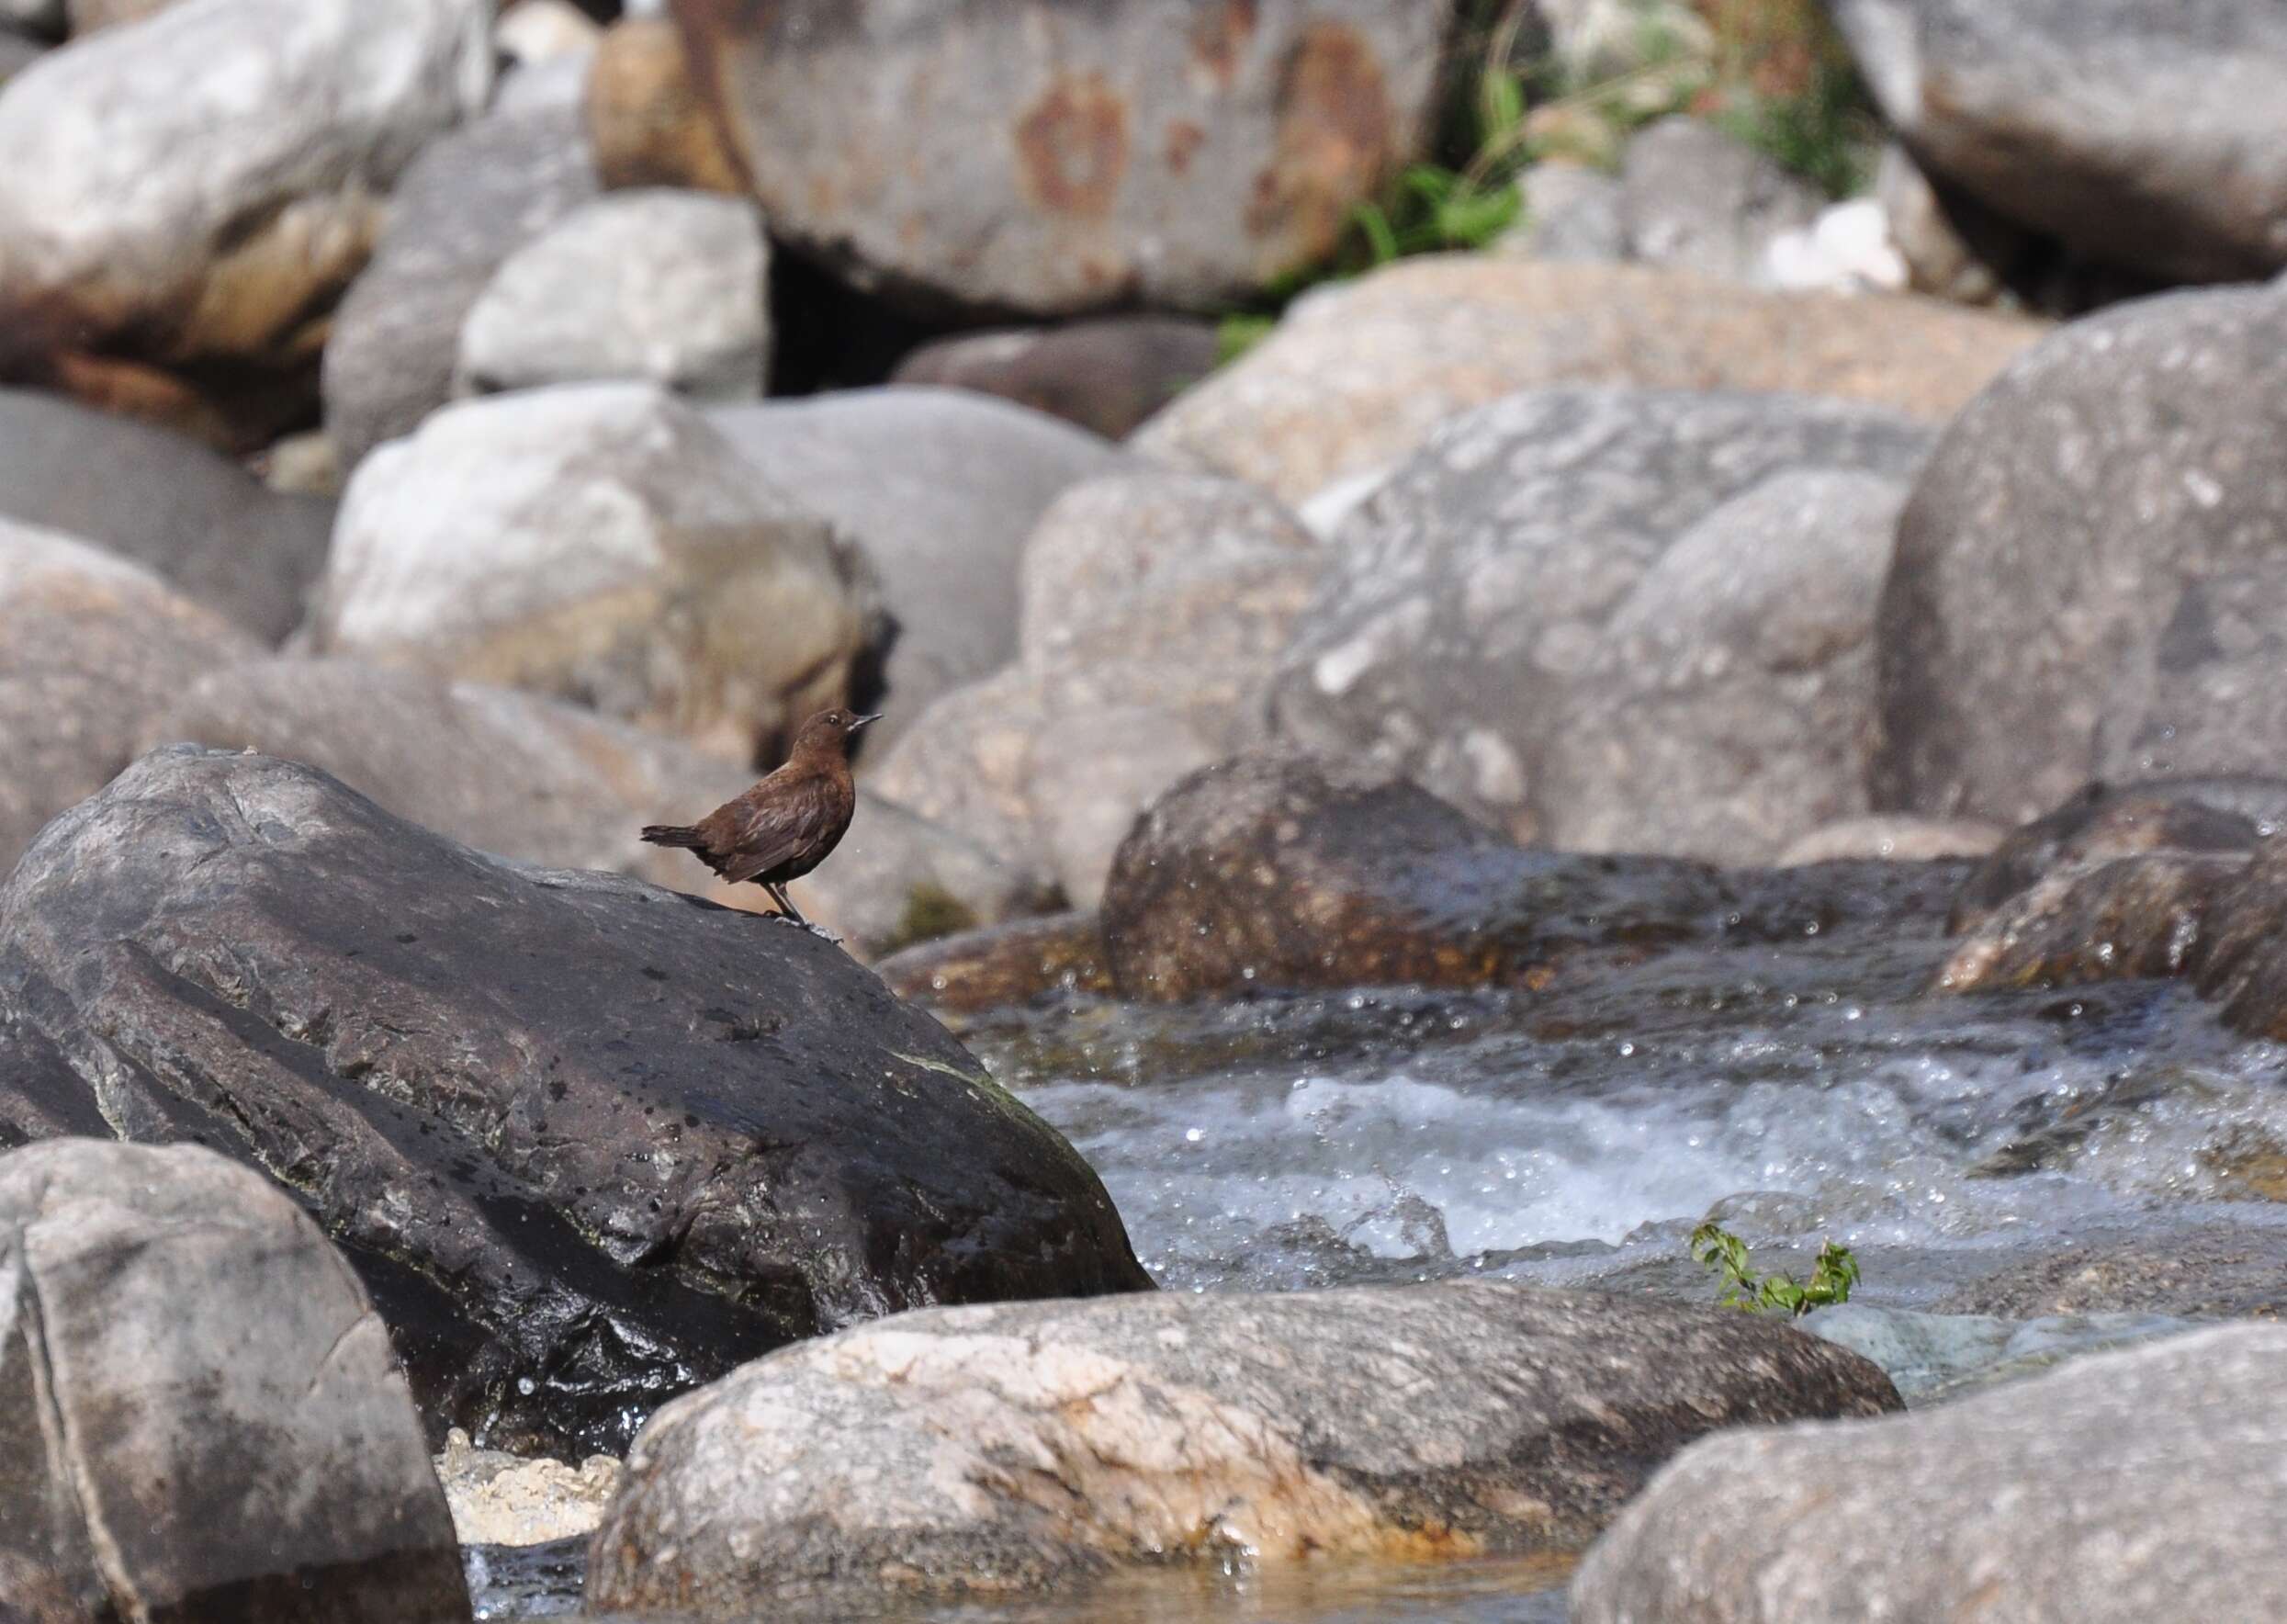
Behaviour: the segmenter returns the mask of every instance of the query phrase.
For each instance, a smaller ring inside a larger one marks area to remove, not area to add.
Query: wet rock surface
[[[892,954],[876,967],[885,982],[902,998],[942,1010],[973,1010],[1020,1004],[1048,991],[1110,992],[1112,984],[1103,964],[1100,930],[1093,913],[1064,913],[964,932]]]
[[[1526,840],[1572,839],[1714,853],[1748,826],[1748,849],[1719,853],[1741,862],[1776,853],[1752,827],[1780,812],[1789,836],[1855,809],[1851,773],[1867,722],[1849,670],[1849,649],[1865,637],[1866,596],[1886,558],[1881,493],[1863,482],[1778,483],[1785,476],[1824,475],[1896,482],[1911,475],[1930,444],[1926,428],[1898,414],[1840,401],[1731,393],[1557,389],[1523,392],[1448,422],[1348,520],[1268,692],[1273,734],[1301,750],[1408,773],[1436,795]],[[1679,706],[1693,716],[1662,727],[1631,715],[1594,718],[1620,685],[1634,684],[1650,707]],[[1660,768],[1607,762],[1617,727],[1632,742],[1705,757]],[[1647,808],[1633,770],[1682,773],[1684,784]],[[1785,726],[1762,712],[1780,702],[1818,709],[1817,726]],[[1560,768],[1549,761],[1578,705],[1588,716]]]
[[[240,468],[195,441],[33,392],[0,389],[0,513],[24,524],[57,530],[110,549],[157,572],[176,590],[267,641],[280,641],[301,620],[304,593],[321,566],[334,510],[331,502],[270,492]]]
[[[1692,390],[1776,391],[1846,399],[1942,423],[2040,334],[2039,325],[1917,301],[1766,293],[1658,269],[1459,256],[1415,259],[1300,299],[1268,338],[1145,425],[1133,440],[1138,450],[1251,480],[1298,504],[1346,478],[1386,468],[1413,456],[1445,419],[1521,390],[1575,385]]]
[[[1883,112],[1921,163],[2008,218],[2059,237],[2088,256],[2190,282],[2259,278],[2287,265],[2287,162],[2278,155],[2279,116],[2270,90],[2287,63],[2287,21],[2270,8],[2217,0],[2048,0],[1998,9],[1968,0],[1842,0],[1832,10]]]
[[[662,1412],[637,1442],[625,1483],[593,1543],[590,1605],[742,1617],[829,1577],[896,1592],[1009,1591],[1082,1583],[1122,1564],[1249,1554],[1272,1564],[1312,1553],[1391,1557],[1576,1548],[1594,1534],[1657,1461],[1711,1427],[1816,1415],[1871,1415],[1897,1406],[1888,1380],[1855,1356],[1768,1322],[1600,1295],[1459,1283],[1412,1290],[1188,1298],[924,1312],[783,1352]]]
[[[87,1116],[99,1081],[105,1122],[141,1138],[200,1140],[272,1175],[311,1210],[368,1281],[435,1436],[451,1423],[492,1445],[579,1450],[620,1445],[654,1404],[782,1343],[921,1302],[1131,1290],[1147,1285],[1096,1177],[1053,1133],[997,1088],[955,1041],[824,941],[611,876],[504,865],[403,823],[314,771],[265,757],[159,751],[51,829],[0,894],[0,1021],[38,1064],[0,1099],[11,1137]]]
[[[2287,1314],[2287,1237],[2267,1228],[2216,1226],[2148,1238],[2124,1238],[2063,1251],[1995,1272],[1947,1293],[1937,1304],[1943,1313],[1995,1314],[2022,1319],[2050,1314],[2146,1313],[2186,1316],[2280,1319]]]
[[[162,1617],[196,1624],[322,1618],[357,1624],[464,1624],[471,1617],[450,1521],[387,1329],[356,1279],[313,1223],[269,1181],[207,1150],[63,1139],[0,1155],[0,1427],[11,1464],[0,1489],[0,1612],[38,1624],[100,1617]]]
[[[1516,982],[1544,974],[1569,950],[1593,944],[1673,942],[1715,929],[1734,898],[1711,869],[1658,859],[1617,860],[1527,851],[1405,781],[1335,769],[1298,757],[1241,756],[1188,777],[1151,807],[1119,851],[1106,889],[1100,920],[1114,982],[1131,998],[1176,999],[1242,989],[1410,982],[1465,986]]]
[[[2247,1326],[2208,1331],[2085,1360],[2063,1371],[1951,1406],[1886,1420],[1742,1432],[1696,1445],[1663,1471],[1589,1554],[1572,1587],[1572,1617],[1583,1624],[1667,1619],[1785,1621],[1876,1617],[2062,1617],[2101,1621],[2268,1613],[2287,1607],[2287,1495],[2276,1465],[2287,1431],[2269,1396],[2287,1375],[2287,1326]]]
[[[901,20],[851,13],[834,0],[803,0],[763,15],[704,5],[675,8],[702,93],[718,111],[775,231],[835,262],[848,276],[922,300],[1049,316],[1135,303],[1211,310],[1333,248],[1351,207],[1423,149],[1448,12],[1399,0],[1187,6],[1177,27],[1162,5],[1119,0],[1078,15],[1040,0]],[[992,130],[989,140],[915,147],[915,128]]]
[[[862,560],[823,519],[764,479],[697,411],[651,385],[609,382],[528,391],[458,404],[365,461],[347,490],[303,642],[307,649],[544,693],[589,705],[607,716],[683,737],[734,763],[775,757],[775,744],[809,716],[847,697],[852,664],[873,639],[873,585]]]
[[[59,534],[0,520],[0,867],[10,865],[49,819],[98,789],[132,759],[149,720],[191,682],[208,671],[260,657],[261,646],[216,615],[173,592],[151,572],[111,553]]]
[[[2271,288],[2178,294],[2131,303],[2063,329],[2013,366],[1949,428],[1919,479],[1899,526],[1896,567],[1884,593],[1878,634],[1882,727],[1871,787],[1878,806],[2020,821],[2045,813],[2091,780],[2275,771],[2282,750],[2270,606],[2287,500],[2281,468],[2281,403],[2287,392],[2287,292]]]

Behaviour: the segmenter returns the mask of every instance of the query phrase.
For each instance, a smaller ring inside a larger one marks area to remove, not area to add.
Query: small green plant
[[[1788,1275],[1777,1273],[1758,1276],[1752,1269],[1745,1244],[1711,1219],[1695,1228],[1687,1243],[1692,1259],[1718,1275],[1724,1287],[1723,1304],[1752,1313],[1782,1313],[1797,1319],[1816,1308],[1846,1303],[1860,1279],[1859,1264],[1849,1248],[1831,1241],[1822,1244],[1808,1283],[1797,1283]]]

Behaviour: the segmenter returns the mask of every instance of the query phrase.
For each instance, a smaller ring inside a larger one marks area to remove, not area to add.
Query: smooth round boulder
[[[1087,1165],[943,1031],[833,945],[797,928],[607,874],[512,864],[403,821],[314,769],[274,758],[180,747],[155,751],[49,828],[0,890],[0,1026],[31,1059],[0,1077],[0,1135],[40,1138],[63,1122],[148,1141],[200,1141],[297,1191],[361,1274],[389,1325],[435,1442],[454,1425],[488,1446],[559,1453],[618,1452],[653,1406],[773,1348],[911,1305],[1148,1289],[1110,1201]]]
[[[98,1618],[162,1618],[191,1624],[320,1618],[352,1624],[466,1624],[471,1616],[452,1522],[385,1325],[353,1272],[296,1201],[271,1181],[208,1150],[64,1137],[0,1155],[0,1427],[10,1466],[0,1477],[0,1615],[38,1624]]]
[[[1428,137],[1450,7],[1408,0],[1105,0],[1080,10],[1049,0],[885,13],[831,0],[792,0],[762,11],[723,6],[675,6],[693,73],[776,231],[855,281],[912,303],[1048,316],[1126,306],[1214,310],[1331,251],[1358,203],[1422,151]],[[915,140],[916,130],[958,130],[968,140]]]
[[[0,520],[0,872],[5,872],[50,819],[99,789],[132,760],[150,719],[204,673],[262,656],[263,646],[211,612],[170,591],[155,575],[109,552],[56,533]]]
[[[471,308],[459,333],[456,393],[487,393],[596,379],[643,379],[705,399],[751,399],[762,394],[769,368],[768,244],[760,217],[749,202],[697,193],[648,188],[612,193],[580,206],[506,259]]]
[[[1946,432],[1914,485],[1878,617],[1879,728],[1870,785],[1877,807],[2020,823],[2059,804],[2090,780],[2273,772],[2287,751],[2287,711],[2276,682],[2283,651],[2276,619],[2287,595],[2287,288],[2172,294],[2123,305],[2062,329],[2011,367]]]
[[[640,1437],[591,1551],[586,1603],[598,1610],[694,1612],[711,1619],[765,1618],[830,1585],[886,1613],[898,1597],[1074,1588],[1123,1567],[1175,1562],[1279,1565],[1310,1557],[1406,1560],[1579,1550],[1671,1452],[1717,1427],[1817,1416],[1871,1416],[1899,1407],[1890,1382],[1859,1356],[1769,1320],[1612,1295],[1470,1281],[1408,1288],[1137,1297],[1121,1301],[923,1311],[779,1353],[663,1410]]]
[[[593,383],[461,402],[365,460],[347,487],[304,639],[307,652],[343,655],[574,699],[613,717],[681,736],[731,761],[776,761],[779,742],[809,716],[847,697],[853,660],[873,641],[873,589],[862,560],[825,522],[772,484],[696,412],[652,385]]]
[[[1346,479],[1380,473],[1410,458],[1447,419],[1518,391],[1573,386],[1782,393],[1863,401],[1933,423],[1945,421],[2045,331],[2035,322],[1898,297],[1767,292],[1653,267],[1546,262],[1489,255],[1412,258],[1349,283],[1331,284],[1295,301],[1268,338],[1184,395],[1135,434],[1132,445],[1148,455],[1248,479],[1298,507]]]

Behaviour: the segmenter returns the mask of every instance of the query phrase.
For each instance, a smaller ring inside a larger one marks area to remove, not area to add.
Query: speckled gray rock
[[[1298,507],[1336,484],[1404,461],[1449,417],[1518,391],[1572,385],[1784,392],[1871,402],[1935,423],[1948,419],[2044,330],[2034,322],[1899,297],[1767,292],[1650,266],[1569,264],[1475,254],[1412,258],[1357,280],[1321,288],[1295,302],[1267,339],[1178,399],[1132,438],[1133,447],[1165,460],[1223,472],[1262,486]]]
[[[2287,17],[2275,6],[2239,0],[2027,0],[2000,7],[1976,0],[1836,0],[1832,9],[1887,118],[1926,168],[1958,184],[2004,214],[2061,238],[2084,254],[2172,280],[2223,281],[2258,277],[2287,265],[2287,114],[2276,91],[2287,66]]]
[[[179,591],[266,640],[279,641],[300,621],[305,591],[321,568],[334,513],[331,501],[271,492],[237,466],[195,441],[42,394],[0,389],[0,514],[94,542],[154,570]]]
[[[1543,162],[1530,166],[1519,178],[1524,214],[1520,222],[1495,242],[1495,251],[1542,259],[1618,263],[1628,256],[1628,236],[1625,212],[1625,187],[1618,177],[1582,163]]]
[[[1819,470],[1778,473],[1717,508],[1674,540],[1614,611],[1587,669],[1567,690],[1541,757],[1542,838],[1563,850],[1661,851],[1729,863],[1766,863],[1811,829],[1866,809],[1865,778],[1874,716],[1874,613],[1890,561],[1896,519],[1909,491],[1903,481],[1865,473]]]
[[[1849,1618],[2045,1620],[2138,1624],[2159,1618],[2270,1618],[2287,1611],[2287,1418],[2275,1399],[2287,1376],[2287,1327],[2268,1325],[2206,1331],[2079,1361],[2061,1371],[1954,1404],[1894,1419],[1735,1433],[1700,1442],[1665,1468],[1589,1553],[1572,1587],[1576,1624],[1806,1624]]]
[[[451,397],[460,332],[468,312],[508,256],[598,192],[598,183],[581,107],[552,104],[488,116],[428,145],[405,174],[390,198],[390,217],[372,259],[342,301],[325,346],[321,375],[326,428],[347,468],[378,444],[408,434]]]
[[[2277,693],[2281,650],[2273,621],[2287,536],[2287,289],[2182,293],[2129,304],[2061,330],[2016,364],[1949,429],[1920,478],[1900,525],[1896,567],[1885,593],[1878,631],[1882,729],[1870,787],[1878,806],[2022,821],[2062,802],[2091,779],[2274,771],[2287,751],[2287,716]]]
[[[312,1222],[272,1182],[208,1150],[63,1138],[0,1156],[0,1428],[10,1467],[0,1478],[0,1615],[35,1624],[99,1618],[162,1618],[187,1624],[319,1618],[350,1624],[464,1624],[471,1616],[450,1519],[388,1330],[354,1274]]]
[[[1448,0],[1101,0],[1080,10],[1049,0],[885,12],[830,0],[792,0],[763,11],[715,5],[677,6],[695,77],[716,107],[776,231],[889,294],[1042,316],[1128,305],[1211,310],[1334,247],[1353,205],[1418,152],[1426,138],[1451,6]],[[928,130],[969,131],[963,141],[915,140]]]
[[[507,258],[470,310],[459,332],[456,392],[490,392],[591,379],[640,378],[707,399],[751,399],[762,394],[771,354],[767,303],[769,252],[760,215],[749,202],[701,193],[649,188],[615,192],[580,206]]]
[[[1081,479],[1123,466],[1119,451],[1095,435],[1021,407],[950,389],[903,387],[709,409],[708,419],[770,481],[857,539],[871,562],[895,629],[881,669],[884,719],[867,731],[861,765],[878,762],[930,703],[952,689],[1002,669],[1017,655],[1019,558],[1037,521],[1058,494]]]
[[[131,761],[148,720],[205,671],[261,657],[262,646],[215,615],[172,592],[152,573],[115,555],[61,535],[0,520],[0,874],[51,818],[99,789]]]
[[[424,141],[481,107],[490,81],[490,6],[476,0],[239,0],[174,8],[148,22],[75,42],[8,80],[0,107],[0,323],[12,352],[55,347],[164,364],[206,361],[275,367],[314,360],[331,305],[365,261],[384,210],[383,197]]]
[[[1759,151],[1702,119],[1678,114],[1654,122],[1630,139],[1623,158],[1623,213],[1629,255],[1637,261],[1725,280],[1763,286],[1770,281],[1767,253],[1774,239],[1815,221],[1825,201],[1820,192]]]
[[[1476,1283],[1271,1295],[1221,1294],[922,1312],[774,1355],[659,1413],[631,1452],[628,1477],[591,1545],[589,1605],[746,1618],[825,1578],[907,1593],[1069,1586],[1126,1564],[1175,1559],[1289,1561],[1312,1553],[1391,1558],[1574,1549],[1589,1539],[1662,1459],[1712,1427],[1814,1415],[1872,1415],[1897,1406],[1890,1382],[1857,1355],[1751,1317],[1603,1295]]]
[[[736,763],[774,758],[776,741],[810,715],[846,697],[853,660],[875,637],[872,584],[862,560],[817,516],[767,480],[697,412],[651,384],[603,383],[531,390],[457,403],[361,463],[346,491],[303,641],[308,649],[577,699],[611,716],[679,735]]]
[[[1558,389],[1520,393],[1449,423],[1351,518],[1270,691],[1276,734],[1307,750],[1406,773],[1446,800],[1527,840],[1548,840],[1572,818],[1545,760],[1572,693],[1594,675],[1612,618],[1639,588],[1668,603],[1650,577],[1672,545],[1723,505],[1780,474],[1823,471],[1905,479],[1927,451],[1929,431],[1897,414],[1851,403],[1771,396]],[[1725,634],[1712,623],[1685,642],[1720,644]],[[1797,566],[1774,559],[1763,567],[1782,577]],[[1707,545],[1729,548],[1719,526]],[[1865,535],[1843,550],[1865,552]]]
[[[2073,1248],[2010,1266],[1949,1293],[1935,1305],[1943,1313],[1993,1314],[2019,1320],[2055,1314],[2143,1313],[2189,1316],[2279,1319],[2287,1314],[2287,1228],[2273,1224],[2220,1225],[2173,1231],[2161,1239],[2121,1238]]]

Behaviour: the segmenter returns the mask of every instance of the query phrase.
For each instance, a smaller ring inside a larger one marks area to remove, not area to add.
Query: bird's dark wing
[[[754,797],[743,808],[733,852],[718,872],[726,882],[739,883],[764,876],[800,855],[830,833],[837,802],[831,785],[822,778],[767,785],[773,793]]]

